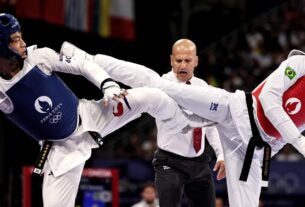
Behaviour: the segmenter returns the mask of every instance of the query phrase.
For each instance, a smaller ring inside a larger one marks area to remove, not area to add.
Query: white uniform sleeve
[[[208,140],[210,145],[211,145],[214,150],[217,157],[217,161],[223,161],[224,159],[223,151],[222,148],[220,140],[219,134],[215,126],[211,127],[207,127],[206,130],[206,136]]]
[[[34,50],[35,56],[34,54],[36,64],[41,68],[46,70],[73,74],[78,75],[82,75],[99,88],[102,82],[106,79],[110,77],[101,67],[93,62],[72,57],[64,56],[57,53],[53,50],[48,48],[43,48]]]
[[[285,91],[295,83],[300,77],[304,76],[305,72],[305,56],[301,55],[297,55],[289,58],[280,65],[278,69],[271,74],[266,80],[265,84],[259,97],[265,114],[268,119],[279,132],[283,138],[283,140],[289,143],[293,143],[300,135],[300,133],[298,129],[288,115],[284,110],[282,106],[282,97]],[[289,66],[294,71],[289,77],[286,73]]]

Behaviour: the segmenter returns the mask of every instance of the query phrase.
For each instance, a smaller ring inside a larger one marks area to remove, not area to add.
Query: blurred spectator
[[[145,184],[141,193],[142,200],[139,202],[131,206],[134,207],[159,207],[159,203],[157,198],[155,186],[153,183],[148,183],[146,184]]]
[[[220,197],[218,197],[216,198],[215,207],[225,207],[224,202],[224,200]]]
[[[289,1],[284,4],[261,16],[256,17],[250,24],[226,36],[218,42],[214,43],[211,47],[204,50],[202,59],[205,59],[205,68],[212,68],[209,72],[211,76],[216,78],[216,82],[223,84],[218,86],[230,91],[234,91],[237,89],[241,89],[250,91],[254,89],[253,87],[270,74],[274,70],[276,65],[284,60],[291,49],[296,49],[305,50],[305,18],[304,1]]]
[[[291,145],[288,145],[284,146],[280,153],[278,153],[275,157],[276,160],[279,161],[298,161],[304,159],[302,155],[297,152]]]

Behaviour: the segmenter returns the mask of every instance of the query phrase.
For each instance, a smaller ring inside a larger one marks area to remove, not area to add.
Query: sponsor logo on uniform
[[[54,108],[53,105],[53,103],[49,96],[41,96],[37,98],[34,103],[34,106],[37,112],[42,113],[40,114],[45,114],[43,118],[40,121],[41,124],[45,123],[47,121],[52,124],[58,123],[61,119],[62,117],[62,113],[60,110],[63,104],[61,103],[57,104]]]
[[[116,109],[113,105],[113,115],[119,117],[117,116],[122,116],[124,112],[123,104],[120,102],[118,103]]]
[[[70,63],[71,63],[71,59],[73,59],[69,56],[64,56],[65,58],[64,57],[65,62]]]
[[[220,104],[212,102],[210,106],[210,111],[217,111],[218,109],[218,105]]]
[[[296,114],[300,111],[302,106],[301,101],[297,98],[294,97],[290,98],[286,101],[285,106],[285,110],[288,114],[292,115]]]
[[[285,70],[285,75],[291,80],[296,76],[296,72],[290,67],[287,67]]]
[[[52,107],[52,102],[50,98],[46,96],[40,96],[40,97],[36,99],[34,104],[36,111],[38,111],[40,113],[48,113],[49,109],[50,111]]]
[[[59,54],[59,61],[63,62],[64,61],[68,63],[72,63],[71,62],[72,57],[63,55],[64,54]]]
[[[53,124],[58,123],[58,121],[60,121],[62,116],[62,112],[58,111],[60,112],[58,112],[52,116],[49,120],[50,123]]]

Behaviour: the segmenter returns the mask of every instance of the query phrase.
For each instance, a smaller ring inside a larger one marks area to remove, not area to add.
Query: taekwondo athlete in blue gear
[[[0,109],[9,119],[35,139],[45,143],[52,140],[52,146],[48,146],[49,152],[43,170],[44,174],[42,190],[44,207],[74,207],[75,201],[82,172],[86,160],[90,158],[92,149],[99,146],[90,135],[98,134],[103,137],[123,126],[130,121],[141,116],[141,113],[146,112],[160,120],[164,120],[165,124],[173,133],[193,127],[201,127],[205,123],[203,119],[186,115],[179,107],[176,102],[164,93],[157,89],[143,88],[131,89],[127,91],[122,91],[116,82],[111,80],[107,73],[95,63],[61,55],[48,48],[27,47],[22,37],[21,28],[16,18],[9,14],[1,13],[0,18]],[[61,72],[84,76],[96,86],[102,89],[105,97],[101,100],[97,101],[78,99],[70,89],[61,81],[55,72]],[[124,99],[128,101],[129,105]]]

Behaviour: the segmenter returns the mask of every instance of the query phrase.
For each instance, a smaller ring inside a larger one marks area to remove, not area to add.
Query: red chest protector
[[[282,105],[285,111],[289,116],[294,123],[298,128],[303,125],[305,124],[305,107],[302,106],[305,104],[305,77],[302,77],[283,94],[282,103],[284,104]],[[259,123],[266,134],[270,136],[274,137],[278,140],[281,136],[277,130],[275,128],[270,122],[265,115],[261,104],[258,98],[265,84],[265,82],[264,82],[255,89],[252,93],[256,100],[257,104],[257,111],[256,113]]]

